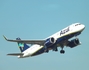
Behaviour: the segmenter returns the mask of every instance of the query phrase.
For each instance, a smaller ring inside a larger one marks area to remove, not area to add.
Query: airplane
[[[35,56],[46,52],[47,53],[50,51],[48,50],[58,51],[58,47],[60,47],[61,48],[60,53],[63,54],[66,52],[63,50],[64,46],[68,47],[73,48],[79,45],[81,45],[81,43],[79,39],[78,37],[77,39],[78,34],[79,36],[85,28],[85,25],[83,24],[77,23],[73,23],[75,24],[72,24],[65,28],[50,36],[44,39],[38,40],[21,40],[20,38],[16,38],[16,40],[7,39],[4,35],[2,36],[6,39],[5,40],[12,42],[17,42],[20,49],[21,53],[16,53],[6,54],[9,55],[18,56],[18,58],[22,58]],[[76,37],[74,39],[70,40],[72,37]],[[32,45],[30,46],[26,45],[28,44]]]

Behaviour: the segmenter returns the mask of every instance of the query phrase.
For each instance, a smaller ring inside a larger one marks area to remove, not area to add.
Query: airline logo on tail
[[[18,46],[19,46],[21,52],[23,52],[30,47],[24,43],[18,42]],[[22,40],[20,38],[16,38],[16,40]]]

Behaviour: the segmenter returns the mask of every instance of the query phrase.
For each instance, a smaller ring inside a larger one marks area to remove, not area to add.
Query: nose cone
[[[84,30],[85,29],[85,25],[82,24],[81,26],[81,30]]]

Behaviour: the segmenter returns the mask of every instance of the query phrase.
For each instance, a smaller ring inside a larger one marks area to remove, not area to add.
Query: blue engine
[[[78,38],[72,40],[66,45],[69,46],[71,48],[75,47],[81,44],[80,43],[80,42]]]
[[[44,45],[47,47],[49,47],[55,43],[56,41],[53,37],[51,38],[49,38],[46,40]]]

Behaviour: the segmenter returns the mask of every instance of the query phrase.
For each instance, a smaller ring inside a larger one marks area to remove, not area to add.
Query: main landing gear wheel
[[[48,53],[49,51],[47,48],[44,52]]]
[[[56,48],[53,49],[53,51],[57,52],[58,50],[57,46]]]
[[[63,54],[66,52],[63,50],[61,50],[60,53]]]

